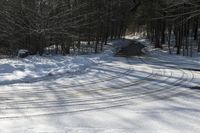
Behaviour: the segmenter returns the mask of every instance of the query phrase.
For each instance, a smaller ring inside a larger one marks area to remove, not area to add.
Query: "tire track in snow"
[[[124,96],[121,96],[121,99],[119,96],[115,98],[118,100],[113,101],[114,97],[108,98],[110,99],[107,99],[112,101],[108,103],[110,103],[108,107],[108,108],[111,107],[112,104],[114,107],[114,103],[116,104],[117,101],[117,106],[118,106],[122,105],[120,106],[124,105],[119,103],[125,102],[127,105],[127,100],[131,100],[135,97],[130,97],[132,96],[131,94],[129,98],[128,96],[127,98],[127,93],[125,96],[125,99]],[[175,81],[175,86],[177,87],[183,82],[185,82],[185,80],[182,80],[185,74],[188,74],[183,71],[181,72],[185,73],[181,75],[183,76],[177,80],[177,84]],[[41,114],[31,115],[34,116],[46,115],[50,114],[48,115],[56,114],[55,112],[53,113],[48,113],[44,114],[46,113]],[[95,104],[95,102],[92,104],[97,105],[102,104],[102,100],[101,98],[99,103],[96,102]],[[88,109],[79,109],[80,111],[83,110],[92,110],[92,108]],[[160,90],[155,90],[159,92],[157,93],[162,93],[164,92],[160,92]],[[68,111],[68,114],[69,113],[74,111]],[[144,93],[144,96],[148,95]],[[93,103],[90,103],[92,102],[88,103],[90,105]],[[105,106],[101,108],[107,108]],[[153,92],[152,94],[157,94]],[[77,110],[75,111],[73,112],[75,112],[79,111]],[[161,87],[165,87],[167,86],[163,86]],[[105,101],[106,103],[109,101]],[[67,113],[67,112],[63,112],[63,113]],[[139,95],[137,94],[136,94],[137,96]],[[135,98],[137,98],[136,96]],[[79,100],[78,102],[80,102]],[[69,106],[68,104],[67,106]],[[98,107],[100,108],[102,107]],[[58,111],[57,113],[59,113]],[[31,116],[30,114],[29,116]]]

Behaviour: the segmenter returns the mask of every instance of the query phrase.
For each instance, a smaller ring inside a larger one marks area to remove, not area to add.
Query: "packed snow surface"
[[[120,47],[128,45],[129,41],[123,40],[111,42],[103,53],[95,55],[73,56],[57,56],[47,57],[33,56],[23,59],[1,59],[0,64],[0,133],[69,133],[183,133],[200,133],[200,70],[199,72],[200,61],[199,57],[193,58],[170,55],[165,50],[153,49],[146,39],[133,38],[148,46],[144,50],[147,56],[139,57],[131,57],[127,58],[114,56],[114,52]]]

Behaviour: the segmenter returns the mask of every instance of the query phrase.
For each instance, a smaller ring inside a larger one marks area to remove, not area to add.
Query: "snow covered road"
[[[198,89],[200,80],[200,71],[186,70],[191,66],[195,67],[199,64],[198,60],[196,63],[185,60],[180,60],[186,64],[175,61],[176,56],[166,56],[160,53],[151,51],[151,57],[132,57],[128,58],[118,57],[113,57],[110,59],[104,60],[90,67],[86,72],[69,76],[67,73],[59,76],[60,77],[53,76],[50,78],[31,83],[19,82],[0,86],[0,132],[49,132],[64,133],[62,132],[77,133],[121,133],[146,132],[150,133],[161,132],[167,133],[176,132],[200,132],[200,89]]]

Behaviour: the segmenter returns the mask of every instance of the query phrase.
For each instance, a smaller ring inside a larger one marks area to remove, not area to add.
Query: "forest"
[[[118,39],[123,37],[128,33],[140,34],[150,39],[154,43],[156,48],[162,48],[162,44],[167,44],[170,54],[174,46],[177,50],[177,54],[189,55],[192,56],[193,50],[200,52],[199,22],[200,8],[200,2],[197,0],[122,0],[101,0],[97,1],[93,0],[30,0],[32,1],[24,0],[0,0],[0,53],[2,54],[15,55],[19,49],[27,49],[33,54],[38,54],[42,55],[47,48],[54,46],[56,50],[55,53],[70,54],[71,49],[78,52],[85,50],[97,53],[103,49],[104,44],[106,44],[108,40]]]
[[[91,50],[96,53],[102,50],[103,45],[107,43],[108,39],[113,39],[120,38],[125,35],[126,31],[129,14],[135,3],[134,1],[114,0],[101,0],[99,1],[93,0],[28,0],[0,0],[0,42],[1,52],[4,52],[4,54],[15,54],[17,49],[27,49],[33,54],[38,54],[42,55],[44,53],[44,49],[50,46],[55,46],[56,50],[56,53],[69,54],[71,49],[80,51],[82,49],[82,45],[84,45],[84,48]]]
[[[200,22],[200,1],[196,0],[142,0],[142,3],[138,10],[133,14],[132,19],[133,24],[130,25],[130,31],[136,33],[142,33],[142,35],[146,37],[154,43],[156,48],[162,48],[164,43],[168,48],[170,54],[175,47],[176,49],[176,54],[186,56],[192,56],[194,52],[200,52],[200,36],[199,32]]]

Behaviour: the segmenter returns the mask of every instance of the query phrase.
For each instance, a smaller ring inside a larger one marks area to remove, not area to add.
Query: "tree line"
[[[21,49],[25,49],[29,50],[33,54],[38,54],[42,55],[44,53],[45,49],[51,46],[55,46],[56,52],[59,52],[63,54],[69,54],[72,49],[79,52],[84,47],[96,53],[103,49],[103,45],[107,43],[108,39],[113,39],[120,38],[125,35],[127,27],[130,11],[135,4],[135,0],[0,0],[0,52],[6,54],[15,54],[17,50]]]
[[[133,22],[129,28],[130,31],[142,33],[150,39],[154,43],[156,48],[162,48],[167,46],[170,54],[174,49],[176,52],[176,54],[181,54],[184,56],[192,56],[194,52],[200,52],[200,37],[199,33],[200,21],[200,1],[198,0],[145,0],[141,0],[142,3],[137,11],[133,15]]]

